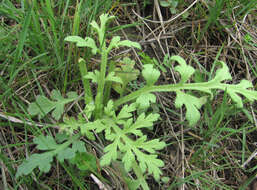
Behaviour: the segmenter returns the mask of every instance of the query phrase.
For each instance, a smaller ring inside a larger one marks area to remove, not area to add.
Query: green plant
[[[127,172],[133,171],[137,175],[136,185],[130,188],[137,189],[140,184],[143,189],[149,189],[146,179],[148,174],[152,174],[155,180],[159,180],[162,173],[160,168],[164,166],[164,162],[156,156],[158,156],[157,151],[164,148],[167,145],[159,139],[148,140],[142,129],[146,128],[150,129],[159,118],[159,114],[153,113],[148,109],[152,103],[156,102],[156,98],[153,92],[176,92],[175,106],[178,108],[186,107],[185,115],[190,126],[195,125],[200,118],[200,114],[199,110],[213,95],[212,90],[222,90],[226,92],[236,104],[238,108],[243,108],[243,103],[242,96],[251,101],[257,100],[257,91],[247,89],[252,87],[251,81],[243,80],[238,84],[228,84],[223,81],[232,79],[227,66],[224,62],[218,62],[218,67],[213,78],[206,82],[197,82],[193,83],[188,82],[195,72],[194,68],[186,63],[184,59],[179,56],[171,56],[165,65],[169,65],[175,61],[179,64],[175,66],[175,71],[180,74],[180,82],[176,84],[155,85],[160,77],[160,71],[151,64],[146,63],[143,67],[141,74],[145,81],[145,85],[141,88],[131,92],[125,91],[126,87],[130,81],[128,75],[135,81],[140,73],[134,67],[134,62],[127,57],[123,62],[124,66],[120,67],[113,62],[108,62],[108,55],[112,49],[125,46],[141,49],[138,43],[127,40],[121,40],[119,36],[114,36],[108,46],[106,42],[106,31],[108,24],[114,17],[104,14],[100,16],[100,27],[95,21],[91,22],[91,26],[96,32],[99,40],[97,41],[90,37],[82,38],[78,36],[69,36],[65,38],[65,41],[76,43],[76,47],[85,47],[90,49],[93,55],[100,54],[101,58],[100,69],[93,72],[88,72],[86,61],[81,57],[78,61],[82,80],[85,91],[84,99],[85,105],[83,112],[78,114],[77,117],[64,117],[64,121],[59,124],[62,133],[55,137],[49,135],[36,137],[34,141],[38,149],[45,152],[32,155],[20,165],[16,174],[17,177],[31,173],[37,167],[44,172],[49,172],[54,155],[61,163],[66,159],[76,164],[76,154],[87,153],[87,146],[79,139],[83,136],[90,140],[95,140],[94,133],[99,135],[106,145],[103,149],[103,155],[100,161],[101,166],[105,166],[117,161],[122,161],[124,168]],[[51,98],[56,101],[50,100],[44,96],[39,96],[35,103],[30,104],[28,111],[33,115],[38,115],[42,117],[53,110],[52,116],[58,120],[64,111],[63,105],[78,98],[73,92],[67,94],[69,98],[63,98],[58,91],[53,91]],[[120,97],[115,100],[110,99],[110,92],[113,84],[118,84]],[[91,83],[97,83],[97,91],[94,98],[91,88]],[[193,95],[194,90],[203,92]],[[82,164],[77,164],[78,168],[83,168]],[[84,156],[85,160],[90,156]],[[89,166],[83,167],[89,170]],[[198,94],[206,94],[202,96]]]
[[[163,7],[168,7],[171,13],[172,14],[176,14],[176,9],[178,5],[178,0],[160,0],[160,5]]]

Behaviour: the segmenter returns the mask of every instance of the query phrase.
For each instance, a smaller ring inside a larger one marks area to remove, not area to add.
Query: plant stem
[[[107,81],[105,87],[104,97],[102,98],[104,98],[103,101],[103,102],[105,106],[108,102],[110,98],[110,94],[112,85],[112,81]],[[108,73],[113,72],[115,68],[115,62],[113,61],[112,60],[109,64]]]
[[[225,90],[227,86],[227,84],[219,84],[217,85],[214,81],[210,81],[208,82],[196,83],[174,84],[162,85],[154,86],[156,85],[150,86],[146,86],[125,96],[120,98],[114,102],[114,107],[118,108],[117,107],[125,103],[135,99],[141,95],[144,94],[154,92],[169,92],[181,90],[194,90],[210,93],[210,89],[220,89]],[[230,87],[232,86],[231,84]]]
[[[138,165],[136,161],[134,161],[132,165],[134,171],[137,177],[140,181],[140,183],[143,189],[145,190],[149,190],[149,188],[147,182],[145,181],[145,177],[144,177],[141,169]]]
[[[95,113],[95,117],[97,118],[101,118],[103,110],[104,105],[103,104],[103,97],[105,81],[106,69],[107,65],[107,61],[108,53],[106,48],[106,44],[104,41],[101,50],[101,61],[100,72],[100,76],[98,82],[97,93],[95,101],[96,108]]]
[[[84,59],[80,58],[78,62],[79,64],[80,74],[81,72],[81,78],[82,80],[85,93],[84,97],[85,103],[85,104],[89,104],[89,103],[93,102],[93,98],[92,94],[89,80],[84,78],[84,77],[87,73],[87,68],[86,63]]]

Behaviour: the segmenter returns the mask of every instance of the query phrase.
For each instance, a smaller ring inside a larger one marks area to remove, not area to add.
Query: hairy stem
[[[107,64],[108,53],[106,49],[106,45],[104,41],[102,48],[101,49],[101,58],[100,75],[98,83],[97,92],[97,93],[95,101],[96,106],[95,115],[96,118],[101,118],[103,110],[103,97],[104,91],[105,79]]]
[[[160,85],[146,86],[125,96],[120,98],[114,102],[114,105],[116,108],[121,105],[125,103],[135,99],[141,95],[144,94],[154,92],[174,92],[180,90],[195,90],[209,93],[211,89],[216,89],[227,90],[225,89],[229,86],[235,86],[233,85],[227,84],[223,84],[221,83],[217,85],[217,83],[212,82],[214,81],[208,81],[210,82],[194,83],[172,84],[164,85]]]
[[[110,98],[110,94],[112,85],[112,81],[107,81],[105,87],[104,98],[103,102],[105,106],[106,105]],[[108,73],[113,72],[115,68],[115,62],[113,61],[112,60],[109,64],[109,66]]]
[[[89,80],[84,78],[84,77],[88,72],[87,73],[87,68],[86,63],[84,59],[79,59],[79,67],[81,75],[81,78],[82,80],[85,93],[84,97],[85,103],[85,104],[89,104],[89,103],[93,102],[93,98],[92,94]]]
[[[135,173],[137,177],[140,181],[141,187],[142,185],[143,190],[149,190],[149,188],[144,176],[143,177],[143,173],[141,169],[138,165],[136,161],[134,161],[132,165],[133,169],[133,170]]]

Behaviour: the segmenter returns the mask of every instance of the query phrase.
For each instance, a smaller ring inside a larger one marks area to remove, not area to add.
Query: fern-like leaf
[[[65,104],[66,104],[73,101],[77,98],[77,94],[75,92],[71,92],[67,93],[68,98],[63,98],[60,92],[56,90],[53,90],[51,94],[52,101],[51,99],[50,101],[47,97],[40,95],[36,98],[36,102],[31,103],[29,106],[28,110],[31,115],[39,115],[40,119],[41,118],[45,116],[50,112],[52,111],[52,116],[57,120],[59,120],[64,111],[64,108]]]
[[[44,172],[48,172],[50,170],[51,166],[51,162],[53,161],[53,157],[56,156],[59,161],[62,162],[66,159],[71,159],[75,157],[75,153],[78,152],[86,152],[84,142],[77,140],[78,136],[75,136],[71,139],[61,144],[56,143],[53,138],[52,136],[46,136],[40,135],[39,137],[35,137],[34,139],[34,143],[37,144],[37,149],[42,150],[46,151],[46,152],[38,154],[38,153],[33,154],[20,165],[16,174],[16,178],[20,177],[20,176],[29,174],[30,173],[36,168],[38,167],[40,171]],[[72,147],[68,147],[71,145],[72,143]]]
[[[145,115],[145,113],[140,114],[134,122],[131,113],[136,110],[136,103],[129,105],[125,105],[117,115],[113,111],[113,103],[110,101],[105,109],[108,113],[112,112],[112,114],[105,115],[105,117],[96,121],[95,125],[91,125],[91,130],[95,130],[97,132],[101,132],[103,129],[105,133],[105,138],[112,143],[104,148],[105,153],[102,157],[100,163],[102,165],[109,165],[113,161],[117,160],[121,154],[122,162],[123,162],[126,170],[130,171],[133,167],[132,163],[137,161],[141,169],[146,173],[146,167],[148,173],[154,175],[155,179],[159,179],[161,172],[160,168],[164,165],[163,161],[157,158],[157,153],[156,151],[161,149],[166,146],[164,142],[160,142],[158,139],[147,141],[147,137],[142,133],[141,129],[146,128],[152,127],[154,122],[158,120],[159,116],[158,114],[153,114]],[[135,140],[133,136],[139,137]],[[100,125],[101,130],[98,129]]]

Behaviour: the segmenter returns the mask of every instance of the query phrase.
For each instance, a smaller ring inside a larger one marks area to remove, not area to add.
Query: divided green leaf
[[[122,84],[114,83],[113,86],[114,90],[118,92],[119,94],[123,94],[125,89],[127,86],[129,82],[136,80],[140,72],[139,70],[134,68],[135,63],[136,62],[127,57],[125,57],[121,62],[121,67],[116,67],[115,70],[115,75],[122,79]]]
[[[88,74],[84,76],[84,78],[89,79],[91,79],[93,83],[98,83],[100,76],[100,72],[97,70],[93,71],[95,72],[88,72]]]
[[[74,134],[74,131],[80,129],[82,134],[85,135],[86,135],[87,138],[91,140],[95,140],[94,134],[88,129],[90,129],[89,126],[90,123],[86,122],[84,118],[79,117],[79,119],[77,120],[73,117],[67,118],[69,117],[65,117],[64,119],[64,123],[59,124],[61,130],[68,132],[70,134]]]
[[[215,74],[214,80],[213,78],[210,82],[214,82],[219,83],[225,80],[231,80],[232,78],[228,67],[224,62],[221,61],[217,63],[220,64],[222,67],[218,69],[217,70]]]
[[[64,108],[65,104],[66,104],[73,101],[77,98],[77,94],[75,92],[71,92],[67,93],[68,98],[63,98],[59,91],[55,90],[53,90],[51,94],[51,98],[55,101],[50,100],[44,96],[40,95],[36,98],[36,102],[34,102],[29,105],[28,112],[32,115],[39,115],[40,119],[41,118],[45,116],[50,112],[52,111],[52,116],[57,120],[59,120],[64,111]]]
[[[243,107],[243,103],[242,98],[238,95],[242,95],[244,96],[250,101],[252,101],[257,100],[257,91],[247,89],[250,88],[254,87],[253,86],[251,82],[246,80],[241,80],[239,84],[233,85],[235,84],[232,84],[220,83],[225,80],[231,80],[232,78],[229,72],[229,69],[227,65],[223,62],[218,62],[222,67],[218,69],[217,69],[215,77],[210,81],[206,83],[208,84],[207,88],[212,89],[221,89],[227,92],[230,96],[232,100],[236,103],[237,107],[241,108]]]
[[[107,52],[110,52],[113,48],[124,47],[134,47],[138,49],[141,49],[141,47],[139,43],[130,41],[131,40],[124,40],[120,41],[120,36],[114,36],[111,41],[108,47]]]
[[[51,163],[53,160],[53,154],[50,152],[46,152],[48,153],[34,154],[32,155],[19,166],[16,174],[16,178],[17,178],[23,175],[27,175],[31,173],[35,168],[39,167],[39,169],[43,172],[47,172],[49,171],[51,167]]]
[[[151,141],[147,141],[147,137],[142,133],[141,128],[149,128],[153,126],[153,122],[157,121],[160,115],[156,114],[152,114],[146,115],[143,113],[137,117],[137,119],[133,122],[132,112],[136,110],[136,104],[125,105],[117,115],[112,111],[114,102],[110,101],[105,109],[105,113],[112,112],[112,114],[105,115],[104,119],[99,119],[95,124],[90,127],[93,131],[100,132],[105,131],[105,136],[107,140],[111,141],[111,143],[103,149],[105,153],[102,157],[100,163],[102,165],[109,165],[113,160],[117,160],[119,156],[118,152],[120,152],[125,168],[128,171],[132,169],[132,163],[137,160],[144,173],[147,166],[148,173],[153,174],[156,179],[158,180],[162,171],[158,168],[164,165],[163,161],[162,161],[157,158],[156,151],[161,149],[166,146],[164,142],[161,142],[157,139]],[[135,140],[133,137],[134,136],[140,137]],[[100,126],[101,130],[98,130]]]
[[[28,159],[24,160],[22,164],[18,167],[18,170],[16,174],[16,178],[20,177],[20,176],[29,174],[30,173],[36,168],[38,167],[40,171],[44,172],[48,172],[50,170],[51,166],[51,162],[53,161],[53,157],[56,156],[59,161],[62,162],[66,159],[71,159],[75,157],[76,152],[84,152],[86,151],[84,142],[74,139],[76,140],[69,140],[63,143],[59,144],[57,144],[54,140],[52,136],[45,136],[41,135],[39,136],[34,138],[34,143],[37,144],[37,149],[42,150],[46,151],[46,152],[38,154],[39,153],[32,154]],[[72,146],[70,149],[70,144],[72,144]]]
[[[196,123],[200,118],[200,114],[199,110],[203,104],[205,104],[207,100],[207,98],[206,96],[199,98],[196,97],[189,94],[187,94],[181,91],[176,91],[177,97],[176,95],[175,105],[177,108],[181,108],[184,104],[186,108],[186,118],[189,122],[190,127],[191,126],[196,124]]]
[[[64,39],[64,40],[70,42],[75,42],[77,47],[88,47],[92,49],[92,54],[96,55],[94,54],[96,54],[98,49],[95,43],[94,39],[93,39],[89,37],[87,37],[84,39],[78,36],[69,36]]]
[[[110,72],[107,76],[105,80],[108,81],[110,81],[120,83],[122,84],[123,82],[121,78],[117,76],[115,76],[115,72]]]
[[[39,136],[34,138],[33,140],[34,144],[38,145],[37,146],[36,148],[40,150],[53,150],[57,148],[58,146],[53,137],[51,136],[46,136],[46,137],[42,135]]]
[[[145,109],[149,108],[151,103],[155,103],[156,101],[156,96],[154,94],[148,93],[147,94],[143,94],[139,96],[136,100],[136,102],[139,106],[139,109],[145,110]]]
[[[235,85],[228,85],[225,88],[227,92],[230,96],[232,100],[236,103],[237,107],[241,108],[243,107],[243,103],[242,98],[237,94],[240,94],[244,96],[250,101],[252,101],[257,100],[257,91],[249,90],[247,89],[253,87],[252,83],[246,80],[241,80],[239,84]]]

